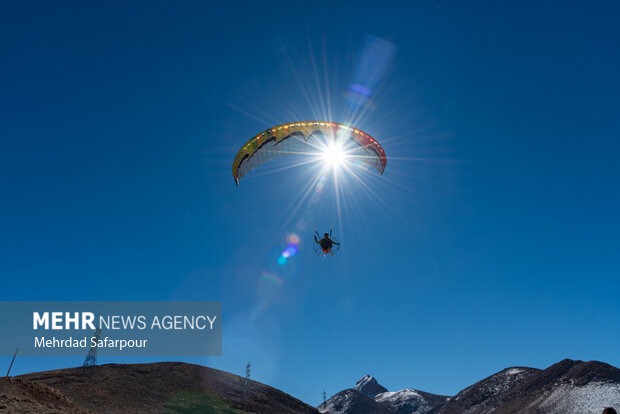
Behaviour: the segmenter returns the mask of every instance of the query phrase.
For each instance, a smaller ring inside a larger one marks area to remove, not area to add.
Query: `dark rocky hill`
[[[0,405],[5,405],[9,413],[70,413],[82,413],[87,412],[112,414],[129,413],[219,413],[223,414],[262,413],[266,414],[283,413],[318,414],[316,409],[272,387],[253,381],[225,372],[193,364],[169,362],[165,363],[119,365],[114,364],[92,367],[84,371],[79,368],[56,370],[24,375],[0,382]]]
[[[364,376],[353,388],[339,392],[316,409],[272,387],[225,372],[197,365],[171,362],[165,363],[118,365],[114,364],[92,367],[86,370],[76,368],[42,372],[7,378],[0,378],[0,413],[116,414],[121,413],[207,413],[233,414],[252,413],[331,414],[511,414],[600,414],[605,407],[620,408],[620,369],[601,362],[564,360],[543,370],[524,367],[507,368],[466,388],[453,397],[442,396],[411,389],[389,392],[371,376]]]
[[[523,384],[539,373],[539,369],[520,367],[512,367],[503,370],[463,390],[449,400],[439,412],[446,414],[461,413],[468,410],[492,408],[494,410],[506,403],[507,396],[511,395]]]
[[[620,407],[620,370],[610,365],[595,361],[585,362],[566,359],[543,370],[520,367],[506,369],[483,380],[460,392],[440,409],[438,414],[454,414],[459,413],[484,414],[488,413],[501,414],[517,413],[530,414],[600,414],[606,406]]]
[[[543,370],[525,367],[509,367],[466,388],[453,397],[448,397],[427,393],[413,389],[406,389],[394,392],[376,392],[381,386],[372,376],[366,376],[357,382],[356,389],[344,390],[317,407],[324,414],[360,414],[364,413],[415,414],[570,414],[601,414],[605,407],[620,408],[620,370],[610,365],[596,361],[585,362],[566,359]]]

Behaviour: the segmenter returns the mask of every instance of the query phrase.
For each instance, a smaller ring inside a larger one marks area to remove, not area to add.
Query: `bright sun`
[[[323,150],[322,157],[326,164],[332,167],[336,167],[342,164],[345,159],[345,153],[341,147],[337,145],[332,143],[330,144]]]

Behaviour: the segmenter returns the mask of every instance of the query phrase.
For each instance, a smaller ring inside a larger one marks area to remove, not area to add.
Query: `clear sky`
[[[224,357],[184,359],[244,375],[246,362],[252,362],[252,376],[312,404],[349,386],[368,372],[392,391],[407,387],[449,395],[507,366],[522,365],[543,368],[564,358],[604,361],[620,367],[619,232],[620,43],[619,2],[463,2],[441,0],[410,2],[207,2],[3,3],[0,8],[0,300],[222,300],[224,312]],[[384,176],[368,171],[361,184],[349,176],[336,191],[330,174],[320,197],[302,198],[313,176],[313,166],[285,169],[264,165],[246,176],[236,188],[230,170],[236,151],[254,134],[279,123],[325,117],[350,123],[347,88],[374,65],[364,64],[364,45],[369,35],[390,42],[394,55],[372,87],[372,100],[354,124],[381,141],[389,157]],[[338,255],[323,259],[311,252],[312,231],[331,228],[343,244]],[[16,359],[14,374],[81,364],[82,359],[23,358]],[[299,253],[280,266],[277,261],[290,233],[301,237]]]

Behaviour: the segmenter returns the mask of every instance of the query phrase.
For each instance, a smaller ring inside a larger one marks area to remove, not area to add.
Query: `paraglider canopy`
[[[305,121],[300,122],[284,124],[268,129],[252,138],[239,150],[234,160],[232,168],[233,176],[237,185],[243,176],[258,166],[277,158],[295,154],[318,154],[328,163],[334,165],[341,161],[343,156],[371,167],[383,174],[387,161],[386,154],[379,142],[365,132],[347,125],[333,122],[319,121]]]

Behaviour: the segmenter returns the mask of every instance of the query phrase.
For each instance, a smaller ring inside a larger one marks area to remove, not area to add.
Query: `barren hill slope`
[[[583,362],[566,359],[544,370],[522,367],[512,367],[499,372],[465,389],[452,398],[439,410],[438,414],[508,414],[512,413],[533,414],[599,414],[605,406],[620,407],[620,369],[598,361]]]
[[[251,380],[246,383],[245,379],[229,373],[193,364],[168,362],[161,363],[120,365],[112,364],[92,367],[84,372],[79,368],[64,369],[23,375],[14,379],[39,386],[46,386],[58,391],[67,404],[67,409],[72,408],[99,413],[214,413],[230,414],[253,413],[303,413],[314,414],[319,413],[316,409],[274,388]],[[56,412],[49,408],[45,411],[36,412]]]

